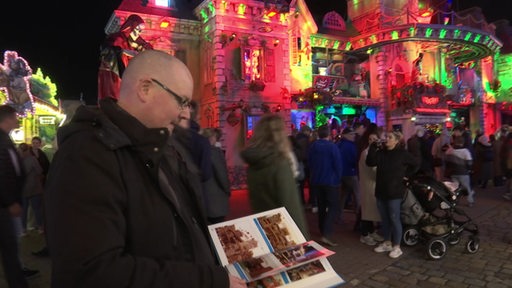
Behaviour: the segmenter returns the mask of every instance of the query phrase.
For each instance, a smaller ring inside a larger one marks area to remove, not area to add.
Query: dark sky
[[[0,38],[0,52],[7,50],[17,50],[20,56],[25,58],[34,70],[39,67],[57,84],[58,94],[61,98],[72,99],[78,99],[81,92],[89,104],[95,103],[96,99],[98,58],[99,46],[104,38],[103,30],[111,15],[121,2],[121,0],[53,1],[30,1],[6,0],[2,9],[2,30]],[[454,0],[454,8],[462,9],[473,6],[481,6],[489,22],[505,18],[511,19],[512,1],[508,0]],[[312,12],[325,12],[336,10],[345,17],[345,0],[308,0]]]

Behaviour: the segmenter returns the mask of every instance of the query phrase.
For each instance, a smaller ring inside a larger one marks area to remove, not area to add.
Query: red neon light
[[[450,113],[450,110],[446,109],[442,109],[424,108],[415,108],[415,111],[421,113]]]
[[[427,96],[423,96],[422,95],[421,100],[424,104],[431,105],[435,105],[439,103],[439,97],[431,97]]]

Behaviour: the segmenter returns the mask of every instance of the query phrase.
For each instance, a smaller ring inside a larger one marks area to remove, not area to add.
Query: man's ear
[[[150,99],[151,95],[150,94],[151,86],[152,84],[150,79],[148,78],[143,78],[139,80],[136,88],[137,96],[142,103],[146,103]]]

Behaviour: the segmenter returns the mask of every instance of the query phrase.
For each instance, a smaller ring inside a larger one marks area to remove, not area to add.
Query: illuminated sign
[[[427,105],[436,105],[438,104],[440,100],[439,97],[435,96],[421,96],[421,102]]]
[[[54,116],[39,116],[39,123],[42,125],[54,125],[56,121],[56,117]]]

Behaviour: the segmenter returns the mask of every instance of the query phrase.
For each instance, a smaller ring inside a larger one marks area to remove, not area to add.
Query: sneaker
[[[360,238],[360,242],[370,246],[373,246],[377,244],[377,242],[369,235],[365,236],[361,236]]]
[[[311,208],[312,213],[317,213],[318,211],[318,207],[315,206]]]
[[[393,247],[390,253],[388,254],[390,258],[396,258],[400,257],[403,253],[401,249],[399,248],[401,247]]]
[[[374,249],[375,252],[379,253],[392,251],[393,248],[392,248],[391,244],[384,242],[380,244],[376,247]]]
[[[323,237],[322,237],[320,241],[329,246],[334,247],[338,246],[338,243],[335,242],[328,239],[329,238]]]
[[[22,273],[26,279],[30,279],[40,275],[40,274],[39,270],[32,270],[28,268],[24,267],[22,267]]]
[[[385,239],[376,232],[372,232],[374,233],[370,233],[369,236],[373,238],[373,240],[378,241],[376,242],[380,242],[385,241],[383,240]]]

